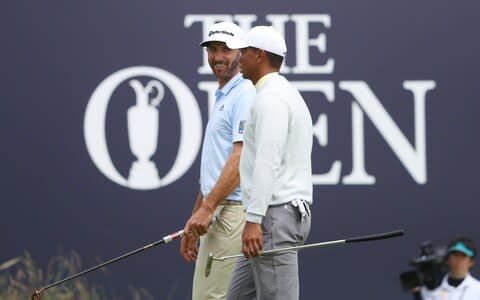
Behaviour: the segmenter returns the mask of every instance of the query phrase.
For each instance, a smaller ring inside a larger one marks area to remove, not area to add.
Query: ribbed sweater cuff
[[[263,217],[264,216],[255,214],[251,213],[248,213],[247,211],[246,221],[254,223],[261,224],[262,222]]]

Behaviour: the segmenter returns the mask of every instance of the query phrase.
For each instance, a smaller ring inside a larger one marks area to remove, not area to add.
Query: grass
[[[27,251],[21,256],[13,258],[0,264],[0,300],[30,299],[31,295],[35,290],[47,285],[83,271],[80,257],[76,252],[72,251],[66,255],[60,254],[51,258],[46,270],[42,270],[34,261]],[[101,300],[105,299],[122,300],[122,298],[115,296],[115,292],[108,283],[108,272],[105,267],[93,272],[99,272],[100,276],[95,279],[95,283],[91,283],[81,276],[72,280],[45,290],[42,294],[42,300],[82,300],[86,299],[93,300]],[[137,300],[147,300],[154,299],[150,292],[145,289],[129,286],[129,291],[130,295],[128,299]]]

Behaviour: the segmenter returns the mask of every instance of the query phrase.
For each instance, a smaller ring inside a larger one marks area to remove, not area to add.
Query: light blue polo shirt
[[[240,73],[235,76],[221,89],[216,90],[216,97],[215,104],[206,128],[202,151],[200,177],[201,190],[204,197],[206,198],[218,179],[228,158],[231,154],[234,142],[243,141],[243,132],[248,115],[255,96],[255,89],[250,80],[244,79]],[[226,198],[229,200],[241,200],[239,186]]]

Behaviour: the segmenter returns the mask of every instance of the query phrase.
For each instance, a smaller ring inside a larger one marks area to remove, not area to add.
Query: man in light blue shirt
[[[192,292],[192,299],[196,300],[213,299],[225,299],[228,286],[235,262],[231,261],[215,265],[212,270],[212,275],[207,278],[204,273],[206,261],[209,253],[222,256],[236,254],[241,250],[241,236],[245,222],[245,214],[241,201],[239,185],[239,163],[243,142],[243,133],[247,117],[255,95],[255,89],[250,81],[242,77],[239,66],[240,51],[231,49],[226,46],[226,42],[242,37],[244,33],[237,25],[229,22],[216,23],[209,29],[207,39],[200,44],[207,49],[209,64],[219,84],[216,94],[216,98],[212,113],[206,128],[202,152],[200,178],[200,190],[193,209],[193,214],[184,227],[185,234],[181,242],[180,252],[186,261],[196,261]],[[197,242],[200,238],[200,246],[197,250]]]
[[[222,88],[216,90],[216,98],[212,114],[206,128],[202,151],[200,180],[201,188],[204,197],[206,197],[215,185],[236,143],[241,146],[243,139],[243,132],[250,105],[255,93],[250,82],[244,79],[239,72]],[[240,194],[240,187],[237,185],[227,198],[229,200],[241,201]]]

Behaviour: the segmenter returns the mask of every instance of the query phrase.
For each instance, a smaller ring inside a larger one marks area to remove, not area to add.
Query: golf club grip
[[[394,231],[377,234],[362,236],[355,237],[351,238],[345,240],[345,243],[351,243],[369,241],[385,239],[396,237],[405,235],[404,234],[404,230],[396,230]]]
[[[162,238],[162,239],[164,243],[168,243],[172,241],[177,239],[181,239],[182,238],[184,234],[184,230],[181,230],[166,236]]]

